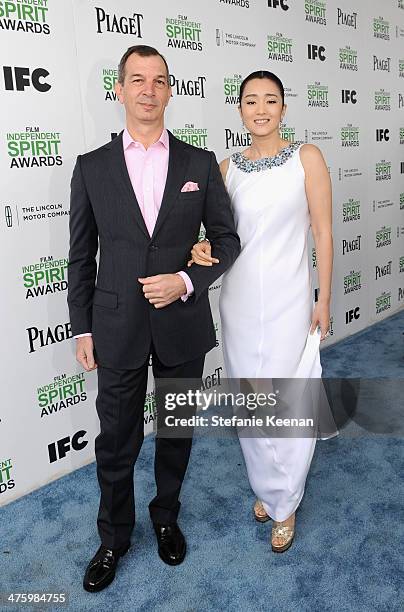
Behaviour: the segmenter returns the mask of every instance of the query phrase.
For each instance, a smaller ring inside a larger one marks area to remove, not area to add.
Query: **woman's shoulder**
[[[322,153],[318,146],[310,143],[303,143],[300,147],[300,154],[302,161],[307,160],[310,164],[310,161],[316,162],[321,156],[322,158]]]

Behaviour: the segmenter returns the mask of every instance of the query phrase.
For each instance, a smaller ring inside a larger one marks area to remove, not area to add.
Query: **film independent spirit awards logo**
[[[37,127],[26,127],[25,132],[15,132],[6,134],[7,146],[7,153],[10,160],[10,168],[31,168],[59,166],[63,165],[63,158],[61,154],[61,141],[60,132],[43,132]]]
[[[23,284],[25,291],[25,300],[68,290],[67,289],[67,273],[68,259],[64,258],[58,260],[54,260],[53,256],[40,257],[40,261],[22,267],[22,272]]]
[[[172,131],[174,136],[180,140],[187,143],[200,148],[204,149],[208,148],[207,140],[208,136],[208,132],[206,128],[198,128],[194,126],[196,125],[192,124],[185,124],[183,128],[174,128]]]
[[[327,9],[327,4],[325,0],[305,0],[304,4],[305,12],[305,21],[325,26],[327,23],[326,15]]]
[[[52,382],[39,387],[36,390],[37,405],[40,410],[40,418],[48,416],[77,405],[87,400],[86,382],[86,374],[84,372],[77,374],[72,374],[68,376],[64,373],[53,378]]]
[[[47,35],[51,32],[48,20],[48,6],[54,0],[41,0],[20,2],[22,0],[9,0],[0,2],[0,31],[5,31],[22,32],[36,34],[43,34]]]
[[[12,475],[12,471],[13,467],[11,458],[4,460],[0,460],[0,495],[15,487],[15,481]]]
[[[201,23],[192,19],[185,15],[177,15],[177,18],[166,17],[165,24],[165,33],[167,40],[167,47],[175,49],[182,49],[190,51],[203,51],[203,44],[201,39],[202,29]]]

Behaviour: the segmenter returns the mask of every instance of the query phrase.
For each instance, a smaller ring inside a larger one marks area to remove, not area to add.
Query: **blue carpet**
[[[137,520],[130,551],[121,562],[116,580],[109,588],[97,595],[84,592],[81,585],[85,566],[99,545],[95,521],[98,505],[98,489],[94,464],[85,467],[1,509],[1,592],[67,592],[69,597],[69,606],[53,606],[45,609],[78,611],[97,610],[172,612],[227,611],[321,612],[326,611],[348,612],[393,611],[404,610],[402,558],[404,528],[403,439],[390,437],[345,438],[341,436],[328,441],[318,442],[297,522],[296,539],[291,549],[282,555],[274,555],[269,548],[270,523],[260,524],[253,520],[251,512],[254,498],[249,486],[241,453],[237,439],[215,440],[197,433],[183,490],[180,522],[188,541],[188,554],[182,566],[168,568],[157,556],[154,534],[148,517],[147,504],[154,494],[152,462],[155,441],[150,437],[145,440],[136,468]],[[404,311],[324,351],[322,355],[325,376],[343,376],[348,366],[352,376],[394,376],[404,378],[403,339]],[[30,608],[12,606],[3,609],[26,610]]]

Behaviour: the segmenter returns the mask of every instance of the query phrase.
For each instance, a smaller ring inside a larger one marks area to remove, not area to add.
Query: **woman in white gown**
[[[259,379],[284,378],[321,378],[319,343],[328,333],[332,266],[331,187],[328,170],[320,150],[315,145],[290,143],[281,138],[279,128],[286,110],[283,85],[277,76],[267,71],[259,71],[248,76],[241,85],[239,111],[245,127],[251,134],[251,146],[241,153],[236,153],[219,164],[230,197],[237,230],[241,241],[241,254],[223,278],[220,300],[224,359],[228,377]],[[258,498],[254,506],[255,517],[262,522],[272,518],[274,522],[271,536],[272,550],[282,552],[291,546],[295,529],[295,512],[301,501],[316,441],[314,437],[290,438],[249,438],[239,436],[251,486]],[[307,243],[310,224],[315,241],[320,289],[318,300],[314,307],[313,302]],[[201,265],[214,265],[217,261],[209,243],[205,241],[193,246],[192,261]]]

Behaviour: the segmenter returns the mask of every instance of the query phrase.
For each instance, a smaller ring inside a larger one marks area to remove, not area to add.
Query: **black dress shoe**
[[[184,536],[176,523],[165,525],[154,523],[154,529],[156,533],[158,544],[158,552],[161,559],[166,563],[170,565],[178,565],[184,560],[186,552],[186,544]]]
[[[119,559],[125,555],[131,544],[127,544],[126,546],[116,549],[109,549],[105,546],[101,545],[87,567],[83,582],[83,586],[86,591],[93,592],[100,591],[109,585],[114,580],[116,569]]]

